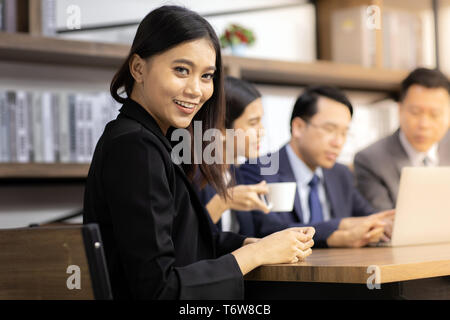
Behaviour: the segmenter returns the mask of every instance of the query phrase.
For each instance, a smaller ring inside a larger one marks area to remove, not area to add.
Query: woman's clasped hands
[[[253,244],[258,249],[260,260],[260,265],[267,264],[296,263],[305,260],[312,252],[312,248],[314,244],[313,237],[316,230],[312,227],[294,227],[277,232],[263,238]]]

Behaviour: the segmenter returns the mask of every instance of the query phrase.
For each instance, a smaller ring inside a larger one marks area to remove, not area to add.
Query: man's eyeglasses
[[[337,126],[330,124],[317,125],[311,122],[306,121],[307,124],[322,131],[323,133],[329,137],[333,137],[335,138],[339,137],[344,139],[344,140],[352,136],[349,132],[349,129],[340,130]]]

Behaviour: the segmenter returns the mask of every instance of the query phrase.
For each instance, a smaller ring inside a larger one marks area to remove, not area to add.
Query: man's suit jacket
[[[121,108],[119,117],[107,125],[104,132],[97,145],[87,179],[84,204],[84,223],[99,223],[113,291],[114,298],[153,299],[243,299],[243,277],[235,258],[229,253],[242,245],[244,237],[230,233],[211,233],[209,216],[197,196],[182,168],[171,161],[171,146],[154,119],[137,103],[129,98]]]
[[[337,229],[342,218],[354,216],[365,216],[375,212],[369,203],[362,197],[354,186],[354,179],[348,168],[343,165],[337,163],[330,169],[323,169],[325,187],[327,198],[330,204],[330,208],[331,220],[313,224],[316,230],[314,240],[317,247],[326,247],[326,240]],[[297,190],[296,192],[293,212],[275,212],[267,214],[260,212],[256,212],[252,215],[256,236],[264,236],[269,234],[289,227],[298,226],[311,226],[311,224],[305,224],[303,220],[302,210],[299,196]],[[279,170],[275,175],[260,175],[261,163],[269,163],[268,160],[262,160],[255,164],[246,163],[240,167],[241,173],[247,184],[257,183],[265,179],[267,183],[282,182],[296,182],[296,180],[287,154],[286,145],[276,153],[270,156],[273,160],[279,157]]]
[[[368,147],[357,153],[354,159],[354,167],[357,184],[357,187],[363,196],[378,210],[383,210],[395,208],[398,192],[400,177],[402,168],[406,166],[411,166],[410,160],[400,141],[400,130],[397,130],[395,133],[376,142]],[[440,166],[450,166],[450,132],[447,133],[439,144],[438,153]]]
[[[254,224],[253,223],[252,213],[250,212],[241,211],[233,210],[235,214],[239,224],[239,234],[246,236],[251,237],[255,236]],[[200,188],[196,185],[197,192],[201,201],[205,207],[213,197],[217,193],[213,187],[208,184],[204,187]],[[236,185],[245,184],[245,182],[240,172],[239,168],[235,166],[231,166],[229,171],[232,176],[234,176]],[[221,220],[219,220],[213,228],[215,231],[221,230]]]

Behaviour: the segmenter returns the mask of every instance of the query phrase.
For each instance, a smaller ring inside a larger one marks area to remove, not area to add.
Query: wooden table
[[[372,299],[400,298],[411,299],[450,299],[450,243],[441,244],[387,248],[329,249],[313,249],[313,254],[303,262],[292,264],[283,264],[263,266],[254,270],[245,277],[246,293],[246,298],[289,299],[351,299],[355,298]]]

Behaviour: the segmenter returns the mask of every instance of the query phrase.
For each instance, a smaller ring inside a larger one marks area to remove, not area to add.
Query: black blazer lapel
[[[128,98],[123,105],[120,110],[120,116],[125,116],[134,120],[138,122],[153,133],[163,144],[170,152],[172,148],[167,138],[164,135],[156,121],[142,106],[132,99]]]

